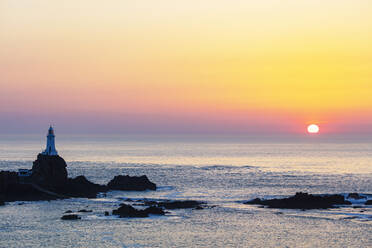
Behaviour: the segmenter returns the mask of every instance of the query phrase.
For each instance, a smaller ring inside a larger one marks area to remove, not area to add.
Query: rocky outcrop
[[[68,178],[67,182],[63,186],[58,188],[57,192],[65,195],[71,197],[72,197],[95,198],[98,193],[107,191],[107,187],[106,186],[93,183],[88,180],[83,176],[77,176],[79,177],[72,178]]]
[[[139,177],[135,176],[131,177],[127,175],[126,176],[120,175],[119,176],[115,176],[107,185],[108,189],[113,190],[135,191],[154,190],[156,190],[156,184],[152,183],[145,175]]]
[[[165,213],[163,209],[159,207],[153,206],[151,206],[145,209],[145,210],[148,214],[159,215],[165,215]]]
[[[39,154],[36,159],[33,163],[32,172],[32,182],[48,189],[56,189],[62,187],[66,184],[68,179],[67,176],[67,171],[66,169],[67,165],[64,159],[58,155],[54,156]]]
[[[110,190],[128,190],[133,191],[156,190],[156,185],[150,181],[146,176],[134,177],[120,175],[115,177],[107,185],[101,185],[93,183],[88,180],[83,176],[79,176],[74,178],[69,178],[66,169],[67,165],[63,158],[57,155],[54,156],[39,154],[33,163],[31,179],[20,181],[17,172],[3,171],[0,172],[0,199],[4,199],[4,201],[21,201],[48,200],[72,197],[95,198],[98,193]]]
[[[139,210],[135,208],[130,205],[125,204],[121,204],[121,206],[117,209],[112,212],[113,215],[117,215],[121,218],[136,217],[148,217],[149,215],[150,214],[159,215],[163,215],[166,213],[160,208],[152,206],[147,208],[143,210]]]
[[[95,198],[98,192],[106,191],[108,189],[104,186],[92,183],[83,176],[79,176],[75,178],[68,178],[67,170],[66,169],[67,165],[63,158],[57,155],[53,156],[39,154],[36,161],[35,159],[32,169],[32,182],[36,184],[44,189],[51,191],[63,197],[74,197]]]
[[[176,200],[174,201],[168,201],[160,202],[156,204],[158,207],[162,207],[166,209],[180,209],[193,208],[202,209],[202,207],[201,205],[205,203],[193,200],[183,200],[185,201],[180,200]]]
[[[68,214],[70,215],[65,215],[60,218],[63,220],[76,220],[81,219],[81,217],[77,215],[73,214]]]
[[[34,187],[32,184],[24,184],[20,183],[18,176],[16,172],[4,171],[0,171],[0,197],[3,201],[7,202],[12,201],[28,201],[45,200],[49,200],[58,199],[55,196],[42,192]]]
[[[9,187],[11,187],[11,186],[19,183],[18,177],[16,172],[6,171],[0,171],[0,195],[1,195],[8,191]]]
[[[197,209],[203,209],[203,206],[207,203],[191,200],[161,200],[157,201],[137,200],[135,205],[148,206],[147,208],[143,209],[137,209],[130,205],[122,203],[120,207],[112,212],[113,215],[117,215],[122,218],[127,217],[147,217],[151,214],[156,215],[166,215],[164,209],[174,210],[175,209],[190,209],[188,208]],[[143,201],[142,205],[137,203]],[[131,201],[129,198],[127,201]]]
[[[333,208],[337,205],[349,205],[352,203],[345,200],[344,196],[335,194],[336,195],[326,195],[322,196],[314,195],[306,193],[299,192],[294,196],[290,197],[281,199],[276,199],[264,200],[257,198],[253,200],[245,202],[244,204],[253,204],[266,206],[270,208],[289,209],[322,209]]]
[[[94,212],[92,210],[82,209],[77,212],[85,213]]]
[[[361,195],[357,193],[349,193],[347,196],[347,198],[352,199],[358,200],[363,199],[367,198],[366,197]]]

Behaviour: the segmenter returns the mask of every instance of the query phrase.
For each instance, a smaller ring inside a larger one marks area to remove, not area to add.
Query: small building
[[[19,169],[17,175],[18,175],[19,183],[24,184],[31,183],[32,181],[32,170],[24,169]]]
[[[32,175],[32,170],[26,169],[19,169],[18,172],[18,176],[21,177],[28,177]]]

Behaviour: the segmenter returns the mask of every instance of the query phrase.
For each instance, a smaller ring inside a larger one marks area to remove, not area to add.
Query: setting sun
[[[319,126],[315,124],[312,124],[308,126],[307,129],[308,133],[315,134],[319,132]]]

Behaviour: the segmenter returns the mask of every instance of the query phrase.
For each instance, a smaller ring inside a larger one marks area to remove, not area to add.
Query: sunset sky
[[[25,132],[39,132],[52,122],[61,132],[106,133],[255,133],[305,133],[307,124],[318,123],[323,133],[372,133],[372,2],[368,0],[267,0],[263,1],[217,0],[137,0],[85,0],[48,1],[44,0],[0,0],[0,133],[14,133],[21,129]]]

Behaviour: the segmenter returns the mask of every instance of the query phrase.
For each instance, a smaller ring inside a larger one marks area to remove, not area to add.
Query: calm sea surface
[[[346,194],[352,192],[362,193],[372,200],[372,142],[335,142],[312,139],[281,142],[219,138],[142,138],[107,136],[61,136],[57,134],[56,143],[58,152],[67,162],[69,176],[85,175],[89,180],[98,183],[106,183],[118,174],[140,175],[145,174],[160,187],[156,192],[111,192],[96,199],[73,199],[44,202],[9,203],[0,208],[0,247],[372,247],[372,207],[353,208],[349,207],[327,210],[314,210],[308,211],[267,209],[244,205],[242,201],[258,197],[270,198],[288,196],[300,191],[319,194],[334,193]],[[124,219],[103,216],[104,211],[111,211],[127,198],[174,199],[192,199],[205,201],[217,207],[201,210],[176,210],[165,216],[159,217]],[[32,162],[45,145],[45,136],[0,136],[0,170],[16,170],[20,168],[31,168]],[[59,219],[67,209],[75,211],[83,208],[92,209],[92,213],[82,214],[82,221],[63,221]]]

